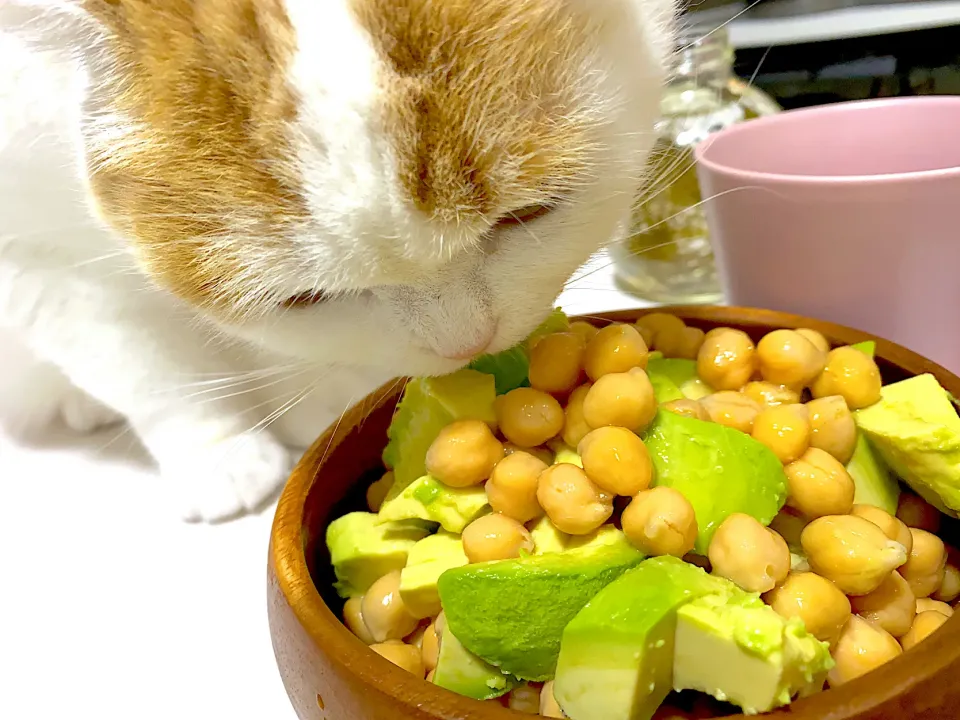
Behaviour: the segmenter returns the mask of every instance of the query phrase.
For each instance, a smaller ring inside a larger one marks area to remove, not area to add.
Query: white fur
[[[602,0],[588,5],[603,28],[601,43],[582,72],[593,112],[603,115],[592,141],[601,149],[572,203],[524,227],[497,229],[492,251],[450,252],[450,243],[475,244],[469,227],[458,237],[443,238],[411,209],[398,184],[392,149],[373,118],[377,58],[340,1],[286,0],[300,43],[290,81],[303,100],[296,126],[291,128],[310,201],[311,219],[280,256],[250,251],[247,279],[260,296],[283,296],[314,287],[342,293],[320,307],[255,313],[243,324],[221,326],[152,284],[124,241],[102,225],[90,205],[78,138],[89,82],[96,80],[98,57],[80,51],[89,28],[69,0],[1,0],[0,7],[0,212],[0,409],[7,425],[22,427],[59,416],[81,431],[125,417],[154,457],[185,518],[216,520],[256,508],[270,498],[285,478],[296,455],[351,403],[393,376],[445,373],[463,365],[462,354],[505,349],[520,340],[549,310],[570,274],[613,235],[628,208],[650,147],[673,11],[670,0]],[[31,48],[22,41],[24,18],[40,22],[29,32],[45,41]],[[122,118],[103,123],[98,132],[123,132]]]

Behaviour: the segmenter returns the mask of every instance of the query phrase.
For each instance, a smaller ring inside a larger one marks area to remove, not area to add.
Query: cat
[[[643,176],[673,42],[676,11],[671,0],[0,0],[0,412],[7,430],[23,435],[58,419],[83,432],[125,420],[157,463],[166,493],[185,520],[220,521],[260,508],[277,493],[298,454],[351,403],[393,377],[448,373],[479,354],[504,350],[521,340],[546,316],[570,275],[613,236],[627,215]]]

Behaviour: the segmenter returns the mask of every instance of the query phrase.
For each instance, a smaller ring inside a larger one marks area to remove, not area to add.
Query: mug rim
[[[960,122],[960,96],[913,96],[849,101],[787,111],[778,114],[758,118],[728,127],[695,146],[693,150],[696,165],[712,174],[733,177],[750,182],[768,184],[817,185],[861,185],[865,184],[880,185],[907,182],[922,182],[960,178],[960,164],[950,167],[902,172],[868,174],[826,175],[778,173],[745,169],[711,159],[711,149],[715,145],[736,138],[744,132],[752,133],[757,126],[782,124],[787,125],[813,115],[823,116],[856,112],[869,113],[881,108],[893,106],[916,106],[920,105],[945,106],[956,112]]]

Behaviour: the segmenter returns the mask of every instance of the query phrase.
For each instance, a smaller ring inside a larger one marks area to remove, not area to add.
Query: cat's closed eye
[[[494,226],[505,227],[520,225],[531,222],[551,212],[556,208],[556,204],[533,204],[508,212],[498,219]]]
[[[321,290],[312,290],[300,293],[285,300],[280,305],[285,308],[301,308],[314,306],[330,300],[333,296]]]

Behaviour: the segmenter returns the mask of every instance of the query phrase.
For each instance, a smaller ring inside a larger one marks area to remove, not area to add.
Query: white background
[[[93,437],[77,437],[64,431],[53,431],[42,447],[21,447],[0,435],[0,717],[4,720],[46,720],[87,717],[103,720],[248,720],[295,720],[274,662],[266,618],[266,559],[272,511],[219,526],[189,525],[170,515],[163,501],[164,489],[132,437],[114,429]],[[570,314],[640,306],[640,302],[614,291],[608,263],[601,259],[559,301]]]

